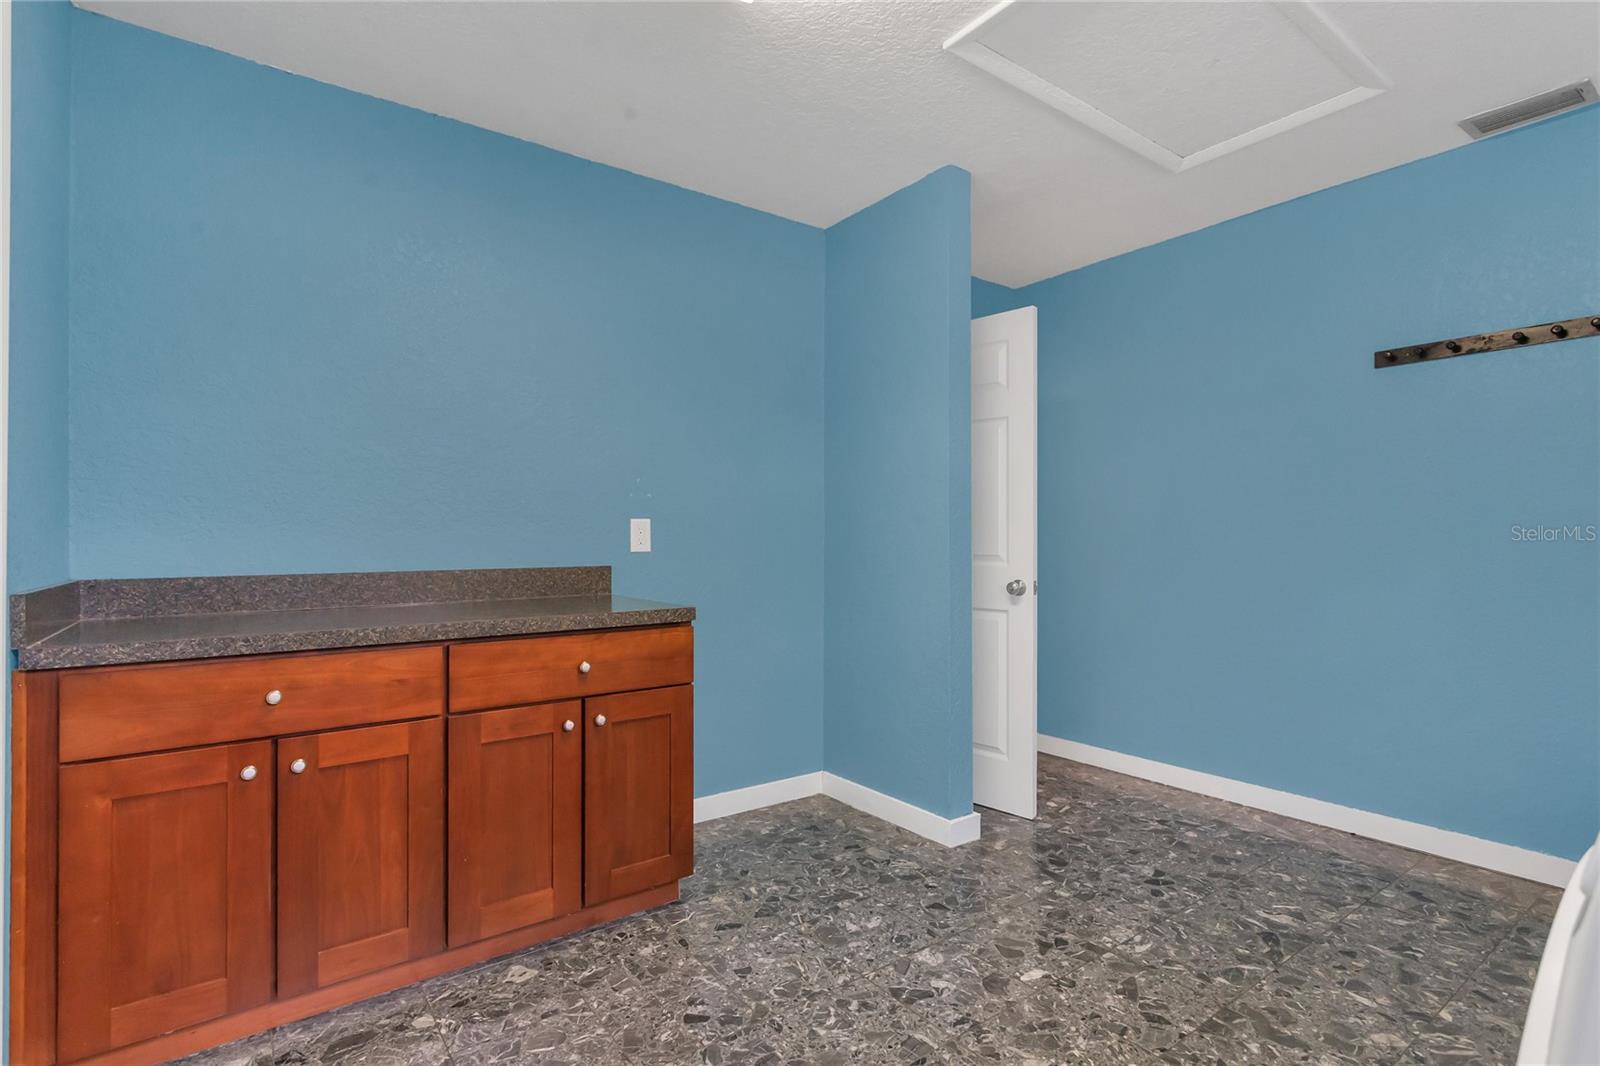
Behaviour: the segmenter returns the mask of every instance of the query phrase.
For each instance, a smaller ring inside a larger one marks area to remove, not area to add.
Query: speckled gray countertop
[[[81,581],[11,597],[11,643],[19,669],[34,670],[314,650],[690,622],[695,616],[694,608],[611,595],[609,567],[548,568]]]

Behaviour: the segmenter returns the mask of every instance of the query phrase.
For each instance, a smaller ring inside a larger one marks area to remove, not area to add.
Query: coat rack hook
[[[1454,356],[1488,352],[1523,346],[1534,346],[1600,334],[1600,314],[1532,325],[1518,329],[1459,337],[1423,344],[1381,350],[1374,353],[1374,366],[1378,368],[1421,362],[1429,362]]]

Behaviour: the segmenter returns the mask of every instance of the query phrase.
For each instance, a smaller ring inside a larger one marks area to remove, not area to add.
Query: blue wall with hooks
[[[851,300],[828,301],[826,266],[851,259],[863,272],[913,241],[850,255],[855,225],[833,235],[49,3],[16,10],[11,489],[12,582],[19,586],[105,574],[614,561],[621,588],[702,606],[702,794],[823,766],[825,359]],[[1593,837],[1600,803],[1598,545],[1581,534],[1600,522],[1600,339],[1374,372],[1374,349],[1600,311],[1600,111],[1590,109],[1318,194],[1019,290],[972,284],[974,314],[1030,303],[1040,307],[1041,727],[1055,735],[1554,853],[1576,856]],[[960,595],[934,617],[946,662],[929,773],[887,770],[876,786],[951,814],[963,808]],[[945,271],[959,258],[960,179],[945,171],[902,204],[934,196]],[[660,521],[652,556],[620,551],[625,518],[649,507]],[[895,355],[935,392],[950,345]],[[959,408],[947,396],[906,418],[959,433]],[[958,293],[932,285],[928,307],[957,307]],[[932,472],[949,480],[965,463],[941,452]],[[957,559],[959,535],[926,557]]]
[[[1048,734],[1563,856],[1579,856],[1600,829],[1600,545],[1600,337],[1375,371],[1376,350],[1600,312],[1600,108],[1588,108],[1013,291],[976,281],[974,315],[1037,304],[1040,334],[1040,729]]]

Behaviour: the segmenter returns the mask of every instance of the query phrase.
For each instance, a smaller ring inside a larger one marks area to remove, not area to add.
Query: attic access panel
[[[1134,3],[1105,2],[1025,3],[1003,0],[946,41],[944,48],[1174,173],[1183,171],[1378,95],[1390,84],[1313,2]]]

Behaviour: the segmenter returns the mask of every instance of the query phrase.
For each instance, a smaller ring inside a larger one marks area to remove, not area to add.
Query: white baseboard
[[[694,822],[699,823],[819,794],[823,791],[821,772],[813,772],[696,798],[694,802]]]
[[[865,813],[950,847],[978,840],[981,816],[975,811],[961,818],[949,819],[831,773],[820,771],[696,798],[694,802],[694,821],[698,823],[820,794],[825,795]]]
[[[1569,881],[1576,864],[1571,860],[1456,832],[1101,748],[1039,733],[1038,751],[1296,819],[1550,885],[1563,886]]]
[[[980,815],[975,811],[955,819],[947,818],[828,772],[822,772],[822,793],[856,809],[948,847],[954,847],[977,840],[980,833]]]

